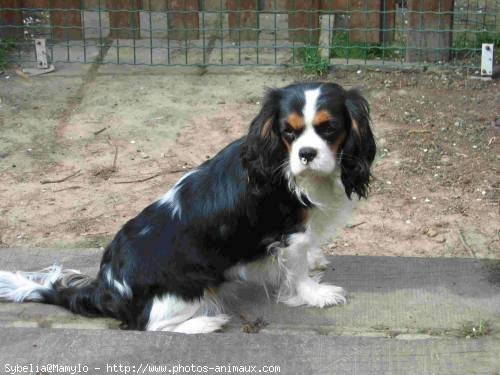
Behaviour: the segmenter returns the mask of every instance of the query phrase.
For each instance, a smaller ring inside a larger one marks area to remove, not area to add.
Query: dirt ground
[[[244,134],[252,117],[258,112],[263,89],[267,86],[280,86],[307,78],[296,72],[267,73],[258,71],[243,73],[237,71],[226,74],[200,74],[166,70],[119,70],[117,66],[97,69],[87,67],[84,75],[61,72],[26,80],[9,71],[0,77],[0,247],[104,247],[122,224],[168,190],[184,171],[211,157],[227,143]],[[374,129],[379,149],[370,198],[359,203],[348,227],[342,230],[324,250],[334,254],[347,254],[446,257],[450,256],[500,258],[499,181],[500,93],[498,82],[474,81],[459,71],[437,72],[382,72],[361,70],[357,71],[337,71],[322,79],[362,88],[371,103]]]

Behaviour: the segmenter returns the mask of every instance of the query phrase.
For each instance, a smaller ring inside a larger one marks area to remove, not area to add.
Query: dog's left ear
[[[360,197],[367,198],[368,189],[371,175],[370,168],[376,153],[376,146],[373,134],[370,127],[370,112],[369,105],[366,99],[362,96],[358,90],[353,89],[346,92],[345,101],[345,105],[350,118],[350,129],[346,140],[342,149],[341,158],[341,179],[348,197],[354,192]]]
[[[245,139],[241,155],[243,166],[247,169],[249,179],[257,190],[261,190],[263,187],[268,186],[280,178],[280,172],[277,167],[281,164],[286,154],[284,145],[279,136],[279,125],[278,120],[281,96],[282,96],[281,90],[277,89],[270,89],[265,96],[260,112],[251,123],[248,134]]]

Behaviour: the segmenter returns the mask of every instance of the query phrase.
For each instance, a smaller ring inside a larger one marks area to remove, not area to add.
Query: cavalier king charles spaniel
[[[270,89],[265,96],[260,112],[251,123],[248,134],[230,144],[213,157],[185,175],[162,197],[125,224],[104,251],[97,277],[91,277],[56,266],[37,272],[0,272],[0,300],[20,302],[32,301],[63,306],[75,313],[90,316],[107,316],[120,320],[124,328],[132,329],[189,333],[203,333],[217,331],[230,319],[223,311],[220,295],[225,285],[233,280],[258,282],[273,289],[276,300],[292,306],[304,305],[322,307],[346,303],[346,292],[340,287],[319,282],[319,277],[310,276],[310,270],[324,268],[328,263],[320,248],[345,217],[350,207],[352,193],[366,198],[370,180],[370,167],[377,151],[370,124],[368,103],[357,90],[346,90],[336,84],[318,82],[295,84],[279,89]]]

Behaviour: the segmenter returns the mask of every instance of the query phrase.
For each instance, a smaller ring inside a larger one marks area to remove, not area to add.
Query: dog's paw
[[[315,248],[308,251],[307,255],[308,267],[309,271],[319,270],[323,270],[327,269],[327,268],[330,263],[325,256],[320,248]]]
[[[304,302],[306,304],[310,306],[320,307],[331,306],[346,303],[346,293],[343,288],[327,284],[320,284],[313,281],[308,281],[308,282],[300,284],[297,289],[298,295]]]
[[[323,307],[337,305],[346,303],[346,293],[343,288],[328,284],[321,284],[310,278],[298,284],[296,290],[295,294],[279,299],[279,301],[291,306],[298,306],[305,305],[317,307]]]
[[[222,329],[225,324],[230,320],[229,316],[222,314],[214,316],[199,316],[188,320],[178,325],[172,329],[167,330],[179,333],[192,334],[209,333],[217,331]]]

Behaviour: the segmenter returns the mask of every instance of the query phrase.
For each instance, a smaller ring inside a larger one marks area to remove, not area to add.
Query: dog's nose
[[[317,150],[311,147],[304,147],[299,150],[299,157],[304,164],[306,164],[310,162],[315,158],[317,154]]]

